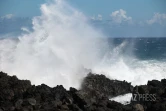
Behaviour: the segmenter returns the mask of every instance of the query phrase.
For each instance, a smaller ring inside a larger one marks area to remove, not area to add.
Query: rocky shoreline
[[[68,91],[61,85],[52,88],[44,84],[38,85],[40,86],[31,85],[31,82],[28,80],[20,80],[15,76],[8,76],[6,73],[0,72],[0,111],[166,111],[166,79],[162,79],[161,81],[156,80],[148,81],[147,85],[136,86],[134,87],[129,83],[125,81],[111,80],[107,78],[103,75],[94,74],[90,73],[85,77],[80,90],[71,87]],[[120,103],[113,101],[109,100],[109,98],[114,97],[120,95],[126,94],[131,92],[133,96],[132,96],[130,104],[124,105]]]

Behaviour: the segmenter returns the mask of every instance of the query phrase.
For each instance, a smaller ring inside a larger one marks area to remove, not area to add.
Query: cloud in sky
[[[158,23],[161,25],[166,24],[166,14],[155,13],[153,17],[151,18],[153,19],[147,20],[147,23],[151,25],[151,24]]]
[[[127,22],[131,22],[132,21],[132,17],[128,16],[127,15],[126,11],[122,9],[112,12],[112,14],[110,16],[113,22],[118,23]]]
[[[99,14],[96,16],[91,17],[92,20],[96,20],[100,21],[104,19],[103,18],[101,14]]]
[[[129,37],[166,37],[166,31],[165,33],[166,23],[166,14],[155,13],[154,16],[152,16],[150,20],[146,19],[142,20],[133,19],[131,16],[127,15],[127,11],[123,10],[124,9],[121,9],[111,12],[110,17],[108,20],[100,19],[100,15],[96,16],[94,16],[91,18],[93,25],[100,28],[103,32],[109,36],[120,37],[124,37],[122,36]],[[93,22],[94,21],[99,21],[97,22]]]
[[[0,17],[3,19],[10,19],[15,15],[11,14],[7,14],[7,15]]]

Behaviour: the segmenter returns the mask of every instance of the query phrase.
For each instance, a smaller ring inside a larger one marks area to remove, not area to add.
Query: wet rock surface
[[[166,111],[166,79],[162,79],[161,81],[156,80],[148,81],[147,85],[135,86],[133,90],[133,95],[131,104],[135,104],[137,103],[142,105],[143,106],[145,111]]]
[[[165,87],[166,85],[166,81],[164,78],[161,82],[156,80],[149,81],[147,85],[137,86],[133,88],[133,86],[125,81],[111,80],[103,75],[98,75],[90,73],[84,79],[81,89],[78,90],[71,87],[68,91],[61,85],[52,88],[44,84],[38,85],[40,86],[31,85],[30,81],[26,80],[20,80],[15,76],[8,76],[6,73],[0,72],[0,111],[166,111],[166,91]],[[110,101],[109,98],[124,94],[133,92],[133,95],[131,103],[127,105],[122,104],[114,101]],[[137,93],[137,95],[150,94],[154,94],[154,100],[145,101],[145,98],[134,97]]]
[[[111,80],[106,77],[107,76],[101,75],[97,75],[97,74],[95,75],[91,73],[89,73],[87,77],[86,76],[82,84],[82,88],[81,91],[87,93],[87,96],[88,94],[90,98],[92,97],[97,98],[101,96],[103,96],[108,98],[118,96],[118,95],[122,95],[127,93],[131,93],[133,89],[133,85],[132,87],[131,84],[125,81]]]

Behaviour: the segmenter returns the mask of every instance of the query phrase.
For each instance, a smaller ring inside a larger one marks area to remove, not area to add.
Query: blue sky
[[[12,14],[19,17],[32,17],[40,14],[40,9],[39,9],[41,4],[42,4],[46,1],[44,0],[0,0],[0,16],[3,16],[8,14]]]
[[[109,15],[114,11],[121,9],[125,10],[127,13],[127,14],[131,16],[135,19],[148,19],[152,17],[155,12],[164,13],[166,13],[166,9],[165,4],[166,4],[166,0],[103,0],[67,0],[69,3],[89,16],[91,16],[99,14],[103,15],[103,18],[108,19]],[[39,11],[40,4],[46,3],[44,2],[47,0],[0,0],[0,16],[3,16],[7,14],[13,14],[17,16],[24,17],[32,17],[38,15],[40,15],[40,9]]]
[[[166,0],[66,0],[70,3],[69,4],[75,7],[85,14],[94,22],[97,27],[102,27],[103,30],[109,30],[106,32],[113,32],[112,36],[162,36],[166,36],[166,10],[165,3],[166,5]],[[40,15],[40,5],[46,2],[46,0],[0,0],[0,14],[1,18],[5,17],[9,18],[14,16],[17,17],[27,17],[31,18],[34,16]],[[143,32],[148,34],[141,34],[143,35],[139,34]],[[119,30],[121,30],[121,33],[119,33]],[[110,22],[105,22],[105,21],[109,21]],[[132,31],[127,31],[127,30],[131,30]]]
[[[77,7],[79,7],[81,10],[89,15],[97,14],[101,14],[105,17],[104,18],[108,19],[110,13],[112,13],[114,11],[121,9],[125,10],[128,14],[129,15],[133,17],[135,19],[148,19],[152,17],[154,13],[155,12],[166,13],[166,9],[164,5],[166,4],[166,0],[68,0]]]

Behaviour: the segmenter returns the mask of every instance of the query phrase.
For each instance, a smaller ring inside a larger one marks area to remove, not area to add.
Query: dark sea
[[[125,48],[123,48],[123,53],[127,55],[131,55],[131,54],[135,56],[137,58],[141,60],[158,60],[163,61],[161,60],[166,60],[166,37],[164,38],[165,37],[161,38],[158,37],[154,38],[110,38],[109,41],[111,47],[113,43],[113,46],[117,46],[125,42],[126,44]]]

